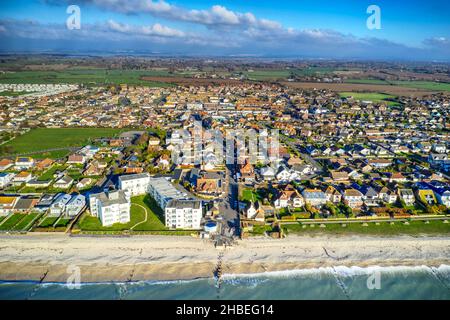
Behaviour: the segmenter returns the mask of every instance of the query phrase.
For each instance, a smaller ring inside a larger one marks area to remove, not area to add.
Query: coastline
[[[211,278],[216,267],[221,250],[215,248],[211,242],[183,236],[136,236],[124,238],[112,237],[71,237],[67,235],[0,235],[0,281],[9,281],[66,282],[69,275],[68,268],[79,267],[82,283],[99,282],[162,281]],[[450,265],[450,238],[444,236],[426,237],[399,236],[391,237],[357,236],[290,236],[284,239],[277,240],[259,237],[238,241],[235,246],[225,249],[222,260],[223,275],[254,274],[282,271],[312,269],[342,266],[364,268],[374,266],[384,267],[401,266],[421,266],[438,267],[442,265]]]

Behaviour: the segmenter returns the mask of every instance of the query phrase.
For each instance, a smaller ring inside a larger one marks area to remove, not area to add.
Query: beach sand
[[[450,265],[450,237],[415,237],[407,236],[385,237],[363,236],[290,236],[281,240],[259,237],[238,241],[234,246],[224,249],[216,249],[210,241],[197,239],[190,237],[168,236],[101,237],[71,236],[60,234],[29,234],[25,235],[0,235],[0,280],[28,280],[50,282],[66,282],[72,267],[80,267],[81,282],[93,282],[190,279],[213,276],[213,272],[217,265],[220,252],[223,251],[223,274],[239,274],[314,268],[334,266],[416,266],[425,265],[429,266]]]

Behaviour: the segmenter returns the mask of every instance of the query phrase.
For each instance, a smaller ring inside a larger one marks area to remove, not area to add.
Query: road
[[[219,212],[223,218],[223,222],[230,228],[234,228],[234,236],[240,236],[240,228],[239,205],[238,196],[239,194],[238,183],[234,177],[237,171],[237,166],[236,164],[237,160],[235,155],[234,159],[234,163],[228,164],[226,166],[226,181],[225,181],[227,192],[225,196],[219,203]]]
[[[305,153],[301,151],[300,147],[296,144],[288,140],[287,138],[280,134],[281,135],[279,135],[282,142],[287,145],[293,149],[298,151],[300,154],[300,155],[305,162],[313,166],[316,170],[316,171],[320,172],[324,169],[323,168],[316,160],[315,161],[312,157]]]

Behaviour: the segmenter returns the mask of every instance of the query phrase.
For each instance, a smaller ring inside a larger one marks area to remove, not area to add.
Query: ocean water
[[[373,299],[417,299],[450,300],[450,266],[442,265],[438,267],[419,266],[415,267],[337,267],[284,271],[255,274],[237,275],[225,274],[219,286],[213,277],[191,280],[167,281],[146,281],[122,283],[83,283],[79,289],[71,289],[64,283],[49,283],[41,284],[33,282],[0,282],[0,299],[105,299],[109,300],[126,299],[137,299],[141,300],[150,299],[216,299],[223,300],[232,299],[243,300],[260,299],[265,300],[288,299],[315,300],[344,299],[356,300]]]

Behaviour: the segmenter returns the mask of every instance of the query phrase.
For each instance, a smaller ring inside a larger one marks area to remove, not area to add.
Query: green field
[[[363,84],[386,85],[395,85],[400,86],[420,89],[424,90],[437,91],[450,91],[450,83],[437,82],[429,81],[408,81],[404,80],[398,81],[393,81],[374,79],[349,79],[345,81],[346,83]]]
[[[29,225],[40,213],[31,213],[25,216],[22,220],[13,227],[14,230],[18,230],[19,231],[23,229]]]
[[[388,105],[399,105],[399,103],[397,102],[386,100],[389,99],[394,99],[397,97],[393,95],[384,94],[380,93],[372,93],[366,92],[368,93],[360,92],[341,92],[338,94],[342,97],[348,97],[352,96],[354,99],[362,101],[371,101],[375,103],[385,103]]]
[[[84,214],[78,223],[78,227],[83,231],[122,231],[129,230],[138,223],[143,222],[132,229],[135,231],[150,231],[155,230],[162,231],[167,229],[161,219],[163,217],[161,209],[158,208],[150,196],[146,195],[147,196],[141,196],[133,197],[132,201],[130,217],[130,222],[125,224],[117,223],[111,226],[103,227],[99,219],[88,214]],[[147,220],[145,220],[145,210],[138,206],[132,204],[139,204],[147,209]]]
[[[407,87],[415,88],[433,91],[450,91],[450,83],[442,83],[427,81],[390,81],[391,84]]]
[[[22,95],[32,93],[30,92],[22,91],[18,92],[14,91],[2,91],[1,93],[0,91],[0,96],[15,97]]]
[[[183,76],[183,73],[178,74],[163,70],[151,70],[147,71],[131,70],[117,70],[95,69],[71,69],[62,71],[29,71],[11,72],[0,75],[0,83],[24,84],[58,84],[62,83],[75,84],[91,84],[95,85],[114,84],[121,84],[138,85],[158,87],[168,87],[173,85],[167,83],[141,80],[141,76]]]
[[[59,217],[46,217],[39,225],[39,227],[49,227],[53,226],[53,225]]]
[[[330,73],[337,69],[325,67],[309,67],[307,68],[280,69],[265,70],[261,70],[245,71],[241,73],[246,76],[250,80],[262,81],[277,80],[281,79],[285,80],[291,76],[309,76],[325,74]]]
[[[20,221],[24,218],[25,218],[26,214],[13,214],[0,226],[0,230],[10,230]]]
[[[55,227],[64,227],[68,225],[70,221],[70,219],[61,218],[56,224]]]
[[[55,148],[61,148],[75,146],[83,146],[89,143],[93,139],[103,137],[110,137],[115,136],[120,133],[126,131],[125,129],[103,128],[36,128],[16,138],[2,146],[0,151],[0,155],[11,154],[18,154],[43,151]],[[40,158],[49,157],[57,155],[61,157],[68,154],[70,150],[59,150],[33,155],[33,157]]]
[[[318,224],[313,228],[308,225],[304,229],[301,224],[284,225],[283,228],[287,233],[302,234],[334,234],[338,235],[359,234],[382,235],[388,235],[407,234],[411,235],[430,234],[450,234],[450,224],[446,224],[441,221],[430,221],[428,225],[421,221],[411,221],[409,225],[406,225],[402,222],[396,222],[392,225],[387,222],[383,222],[378,225],[374,223],[368,223],[368,226],[362,226],[362,223],[348,223],[346,227],[342,227],[341,224],[327,224],[325,228],[320,228]]]

